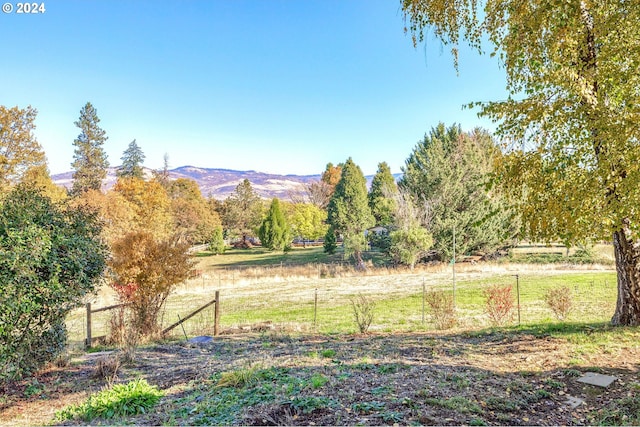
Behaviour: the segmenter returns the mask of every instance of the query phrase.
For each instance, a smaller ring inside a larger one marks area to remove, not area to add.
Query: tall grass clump
[[[156,386],[149,385],[145,379],[138,379],[125,384],[119,384],[92,395],[88,399],[85,403],[77,405],[73,405],[57,412],[55,416],[56,420],[61,421],[80,419],[84,421],[91,421],[97,418],[110,419],[131,416],[145,413],[154,406],[155,406],[163,394]]]

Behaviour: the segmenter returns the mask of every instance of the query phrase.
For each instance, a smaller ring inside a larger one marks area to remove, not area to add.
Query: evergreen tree
[[[430,231],[434,239],[434,248],[442,260],[448,260],[452,255],[453,234],[455,229],[456,237],[456,253],[461,255],[473,251],[480,250],[487,251],[496,249],[515,234],[517,227],[510,210],[506,207],[504,199],[494,192],[490,192],[487,187],[494,163],[500,152],[492,138],[486,131],[478,130],[465,134],[457,124],[447,128],[440,122],[414,149],[403,169],[404,174],[400,184],[427,213],[424,217],[423,225]]]
[[[378,169],[373,178],[368,197],[369,205],[376,221],[376,225],[390,225],[393,221],[393,213],[395,209],[395,197],[399,191],[395,180],[387,163],[383,162],[378,164]]]
[[[102,182],[107,174],[107,169],[109,165],[106,154],[103,148],[104,142],[108,139],[104,130],[99,127],[100,118],[98,118],[96,109],[88,102],[82,109],[80,113],[80,118],[74,124],[81,129],[81,133],[74,141],[74,160],[71,165],[74,170],[73,179],[72,193],[76,195],[80,194],[90,189],[101,190]]]
[[[258,236],[261,240],[262,246],[272,250],[284,250],[290,247],[291,239],[290,227],[286,220],[281,208],[279,200],[275,197],[271,203],[270,208],[258,231]]]
[[[342,168],[340,180],[337,185],[328,207],[328,222],[334,230],[343,236],[345,253],[352,255],[355,259],[357,268],[364,269],[364,263],[362,259],[362,253],[366,247],[365,230],[375,224],[375,220],[368,205],[366,181],[360,168],[349,158]]]
[[[323,246],[324,252],[333,255],[337,248],[337,242],[336,233],[335,229],[330,225],[325,236]]]
[[[223,230],[221,226],[216,226],[213,230],[208,246],[208,250],[216,255],[223,254],[226,248],[224,239]]]
[[[123,156],[121,157],[122,165],[117,169],[117,177],[133,177],[143,179],[144,175],[142,165],[144,162],[145,156],[141,149],[137,144],[135,138],[128,146],[128,148],[123,152]]]

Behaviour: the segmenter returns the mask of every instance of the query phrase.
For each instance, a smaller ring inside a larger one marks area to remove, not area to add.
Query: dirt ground
[[[640,347],[636,343],[584,352],[562,338],[524,332],[483,332],[447,334],[429,333],[322,336],[296,336],[281,332],[269,332],[219,337],[209,344],[197,345],[179,342],[150,345],[137,351],[134,362],[120,367],[113,381],[122,382],[142,377],[166,393],[152,413],[124,420],[92,420],[88,424],[185,425],[238,424],[247,425],[586,425],[597,423],[621,424],[637,408],[640,391],[639,363]],[[66,367],[50,367],[33,378],[1,387],[0,425],[34,425],[53,424],[54,413],[67,405],[84,401],[88,395],[107,386],[109,381],[97,373],[97,366],[114,357],[107,352],[76,356]],[[232,394],[216,386],[220,373],[251,368],[262,373]],[[607,388],[586,385],[576,380],[587,371],[616,376],[617,380]],[[570,406],[569,397],[580,398],[583,402],[575,407]],[[85,424],[74,419],[65,424]],[[236,399],[230,407],[228,399]]]

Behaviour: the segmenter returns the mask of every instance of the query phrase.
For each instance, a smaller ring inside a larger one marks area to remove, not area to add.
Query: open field
[[[180,285],[169,299],[163,321],[166,326],[212,299],[215,290],[221,291],[223,334],[208,345],[187,345],[180,327],[168,342],[140,347],[132,363],[117,363],[116,374],[105,377],[104,366],[120,359],[111,350],[89,354],[78,351],[83,335],[84,316],[81,309],[68,320],[75,345],[69,365],[49,368],[33,378],[5,387],[0,403],[0,424],[49,424],[224,425],[231,424],[272,425],[438,424],[449,425],[540,425],[637,424],[640,405],[638,373],[640,350],[639,328],[611,328],[606,326],[615,306],[615,274],[610,266],[562,264],[466,263],[456,265],[456,306],[459,323],[452,331],[436,332],[428,310],[423,309],[423,291],[442,290],[453,293],[452,265],[423,266],[413,271],[373,266],[364,275],[341,263],[339,255],[331,259],[320,259],[316,249],[295,251],[281,265],[272,258],[283,256],[255,251],[247,264],[247,253],[198,257],[200,276]],[[55,411],[84,401],[91,393],[141,377],[164,391],[159,406],[146,415],[112,420],[54,420]],[[483,290],[492,284],[511,285],[516,299],[516,274],[520,300],[520,327],[515,313],[507,328],[491,329],[484,308]],[[566,285],[572,290],[575,307],[565,322],[556,321],[544,301],[545,290]],[[376,303],[370,335],[357,334],[350,299],[361,293]],[[187,337],[212,333],[213,309],[207,309],[184,324]],[[617,376],[618,380],[605,391],[575,381],[588,370]],[[108,289],[102,289],[94,302],[96,308],[116,302]],[[96,316],[94,336],[106,332],[107,317]],[[584,402],[574,409],[567,404],[567,396],[579,397]]]
[[[221,331],[236,331],[256,325],[301,332],[350,333],[357,330],[353,318],[351,298],[360,294],[365,295],[376,303],[371,331],[425,331],[433,329],[428,309],[422,306],[424,293],[434,290],[443,290],[453,293],[452,266],[441,264],[421,267],[413,270],[371,266],[366,273],[355,272],[350,264],[342,263],[339,253],[329,258],[318,248],[296,250],[285,256],[260,250],[236,251],[220,256],[198,256],[198,268],[200,276],[179,286],[168,300],[163,319],[164,326],[172,323],[213,299],[216,289],[221,293]],[[549,321],[554,317],[544,301],[545,290],[567,285],[572,290],[575,307],[568,320],[603,322],[609,320],[615,304],[615,274],[611,266],[597,266],[564,264],[534,265],[498,262],[477,264],[465,263],[457,264],[455,294],[460,330],[483,328],[489,325],[484,309],[483,290],[491,284],[512,285],[515,300],[517,295],[515,274],[519,276],[520,322],[525,325]],[[212,334],[213,322],[213,306],[184,323],[185,331],[180,328],[174,330],[174,336]],[[80,309],[69,320],[71,340],[79,344],[84,337],[84,310]],[[106,334],[110,311],[93,315],[93,337]],[[103,288],[93,307],[107,306],[116,302],[113,294]],[[515,311],[512,324],[518,321]]]

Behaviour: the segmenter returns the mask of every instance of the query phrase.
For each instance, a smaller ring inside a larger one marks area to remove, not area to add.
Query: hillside
[[[260,197],[267,199],[276,197],[283,200],[290,200],[292,194],[296,195],[304,193],[304,185],[320,179],[321,175],[282,175],[251,171],[242,171],[214,168],[203,168],[191,166],[182,166],[169,171],[171,179],[186,178],[196,180],[204,196],[212,196],[217,199],[222,200],[229,196],[243,179],[248,179]],[[71,188],[72,172],[52,175],[53,182],[66,188]],[[110,188],[116,181],[116,168],[109,168],[107,177],[104,183],[104,189]],[[146,175],[150,177],[153,172],[149,169],[145,169]],[[368,186],[373,176],[366,176]],[[401,174],[395,174],[397,179]]]
[[[302,194],[304,184],[320,179],[320,175],[282,175],[251,171],[239,171],[226,169],[208,168],[202,168],[190,166],[182,166],[169,171],[171,179],[186,178],[196,180],[204,196],[212,196],[217,199],[224,199],[233,192],[237,185],[244,179],[248,179],[257,193],[263,198],[267,199],[277,197],[284,200],[289,199],[291,194]],[[55,183],[66,188],[71,188],[72,171],[51,176]],[[109,168],[107,177],[104,183],[104,188],[110,188],[116,181],[116,168]],[[151,169],[145,169],[146,176],[151,176]]]

